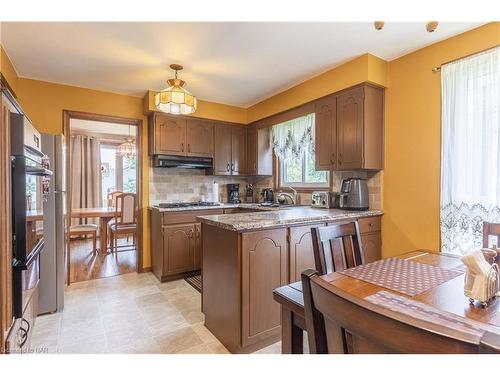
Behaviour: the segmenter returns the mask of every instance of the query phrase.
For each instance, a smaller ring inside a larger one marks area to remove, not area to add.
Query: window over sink
[[[279,171],[280,186],[301,187],[312,188],[329,186],[329,174],[325,171],[316,171],[315,166],[315,114],[311,113],[304,116],[299,117],[273,126],[271,133],[271,140],[274,152],[280,162]]]

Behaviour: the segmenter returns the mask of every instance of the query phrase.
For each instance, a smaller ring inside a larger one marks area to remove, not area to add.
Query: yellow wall
[[[440,246],[439,211],[440,199],[440,112],[440,73],[433,73],[431,69],[444,63],[500,44],[500,22],[489,24],[417,51],[390,62],[388,69],[388,87],[386,91],[385,124],[385,166],[383,174],[383,256],[389,256],[419,248],[424,248],[438,250]]]
[[[306,103],[332,93],[366,81],[385,86],[387,82],[386,75],[386,61],[369,54],[368,53],[349,61],[330,70],[293,87],[256,104],[248,108],[247,119],[249,123]]]

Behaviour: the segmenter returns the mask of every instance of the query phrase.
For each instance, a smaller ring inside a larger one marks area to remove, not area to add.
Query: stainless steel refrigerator
[[[67,218],[66,199],[66,144],[64,135],[42,134],[41,144],[42,152],[49,157],[51,169],[54,173],[47,198],[44,204],[44,216],[43,220],[45,248],[40,257],[40,271],[39,294],[38,314],[50,313],[63,310],[64,304],[64,291],[66,279],[66,222]]]

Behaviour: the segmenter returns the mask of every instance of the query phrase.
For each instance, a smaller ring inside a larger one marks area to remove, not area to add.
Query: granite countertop
[[[318,222],[334,221],[350,219],[356,219],[361,217],[378,216],[384,213],[379,210],[355,211],[348,211],[337,209],[325,209],[306,207],[302,206],[283,209],[277,209],[260,212],[243,213],[216,215],[198,216],[198,221],[233,231],[246,231],[258,229],[264,229],[299,224],[306,224]]]
[[[257,203],[241,203],[237,204],[227,203],[222,203],[217,206],[194,206],[180,207],[164,208],[160,208],[154,205],[149,207],[150,209],[154,209],[160,212],[170,212],[187,211],[204,210],[219,209],[242,208],[253,209],[257,209],[265,211],[274,210],[278,210],[279,207],[262,206]]]

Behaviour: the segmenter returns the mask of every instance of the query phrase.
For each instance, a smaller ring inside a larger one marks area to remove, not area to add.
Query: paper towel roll
[[[212,201],[218,203],[219,201],[219,184],[216,182],[213,183],[212,196]]]

